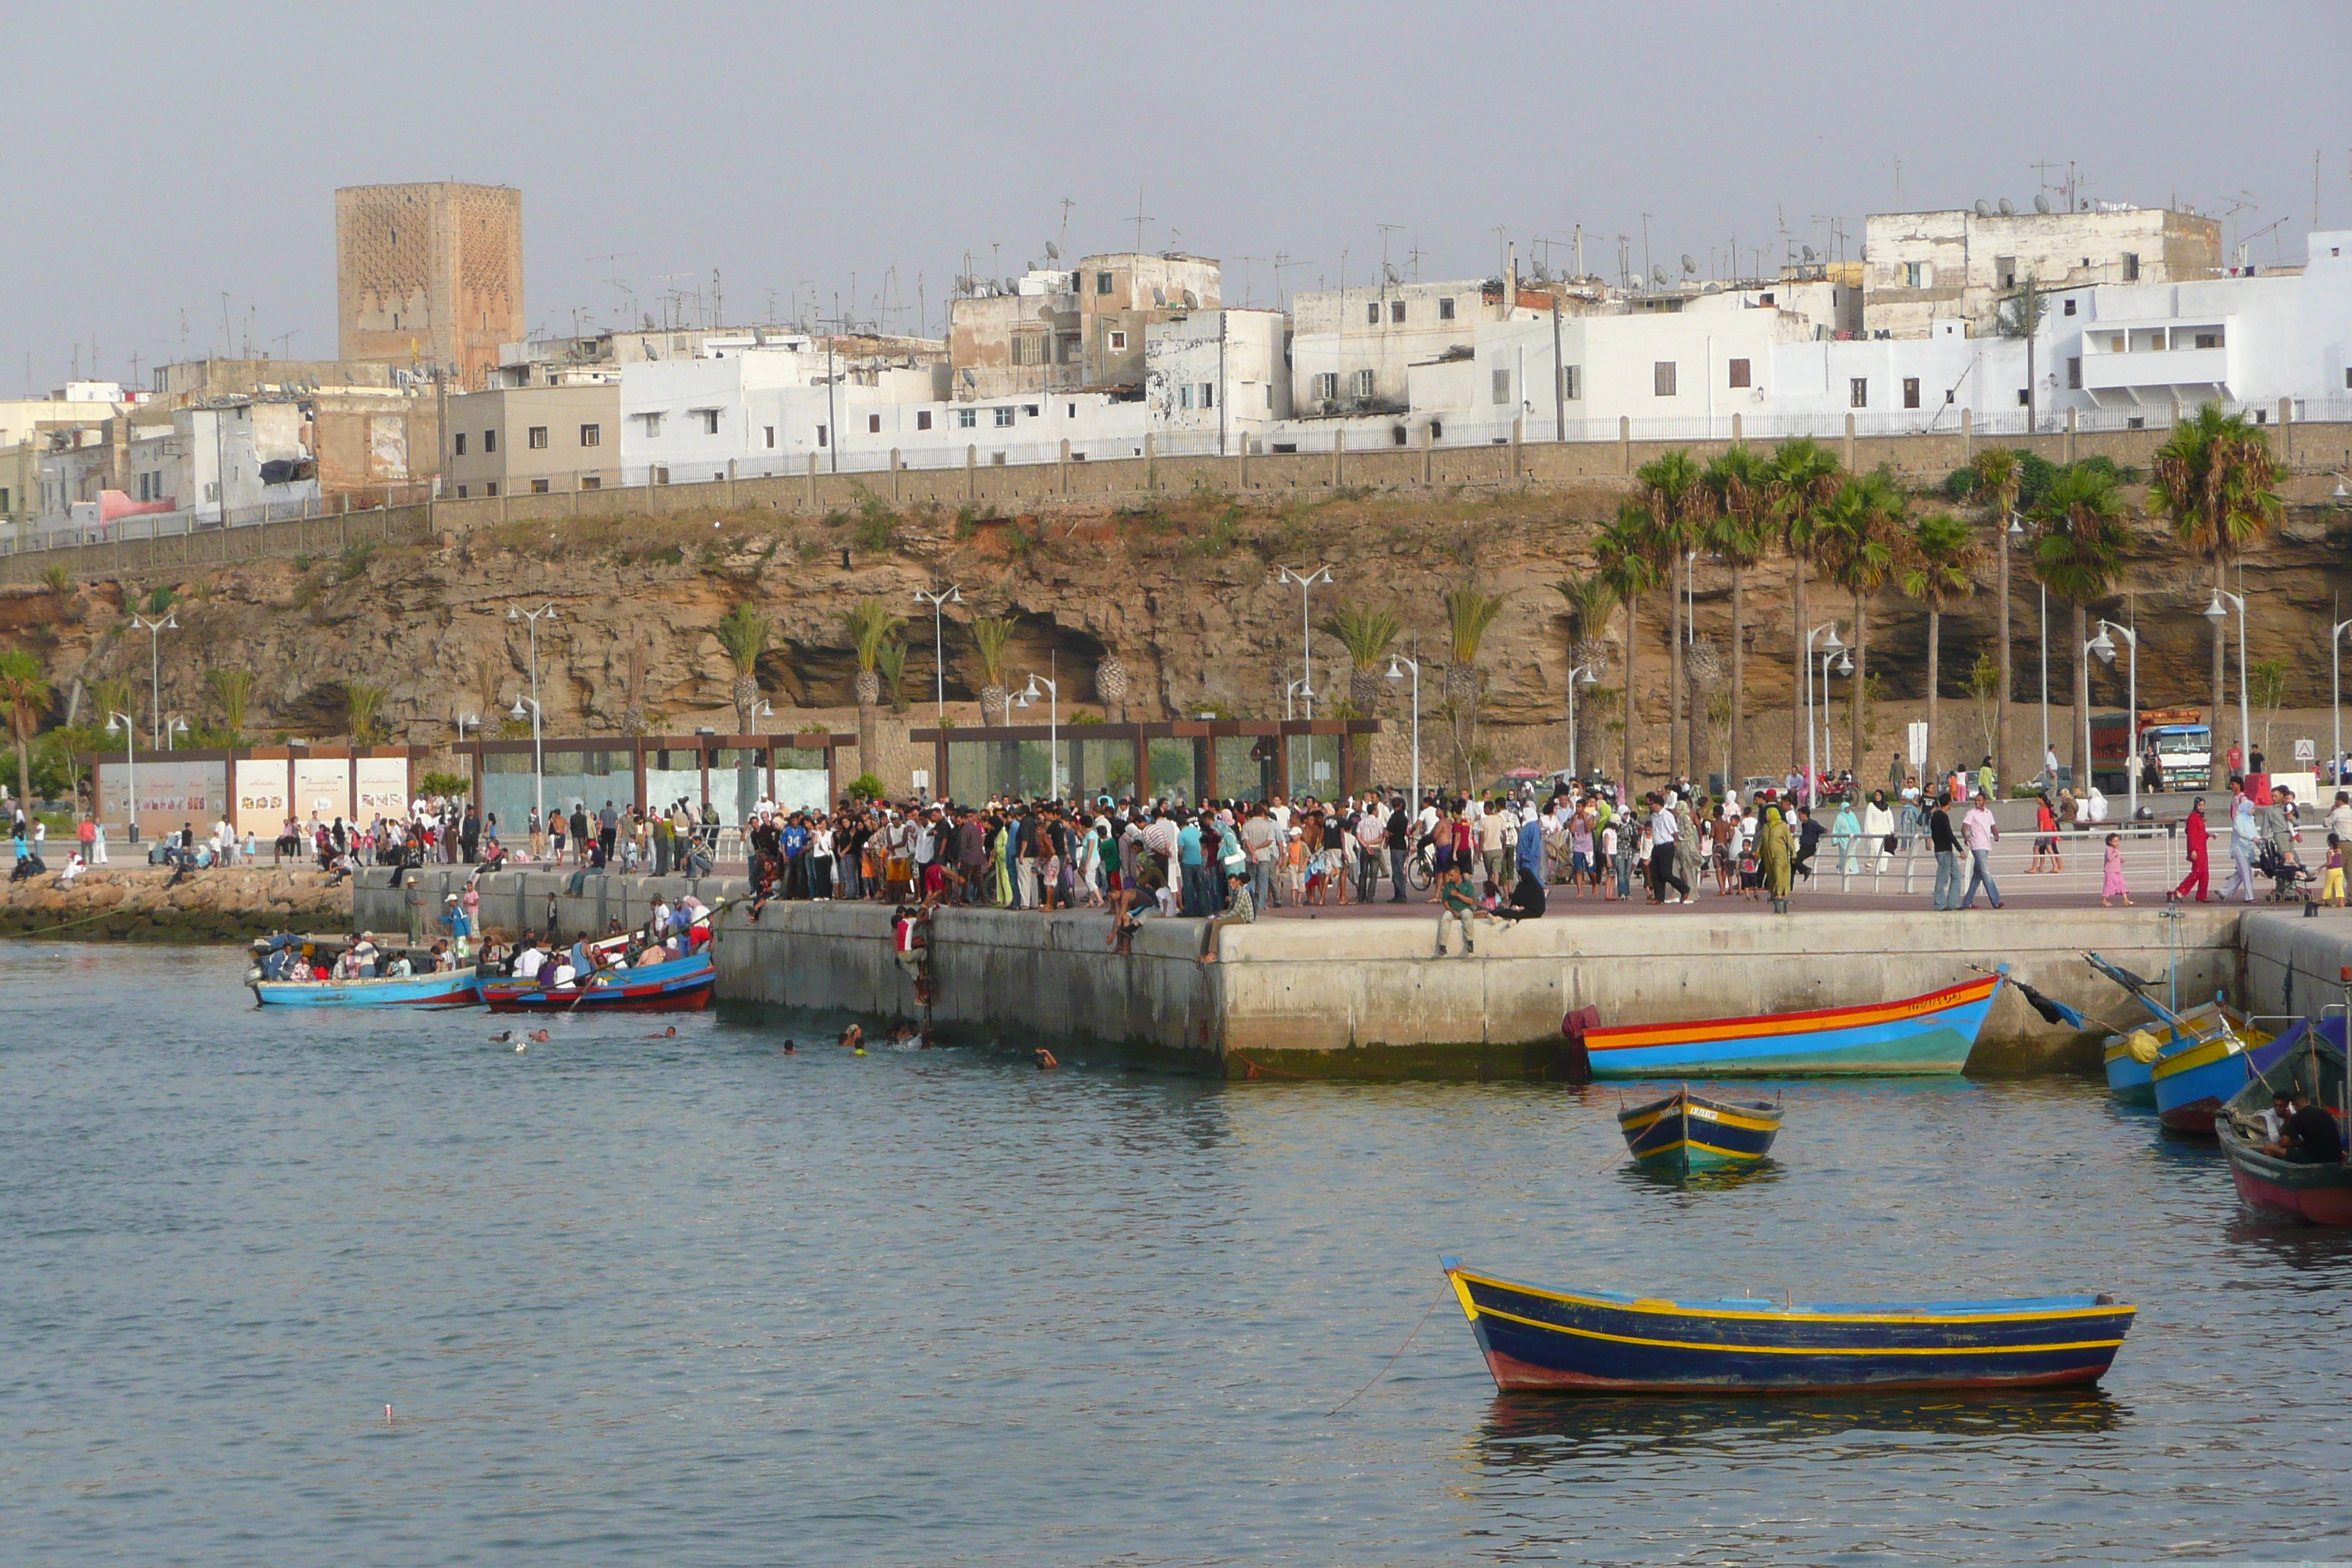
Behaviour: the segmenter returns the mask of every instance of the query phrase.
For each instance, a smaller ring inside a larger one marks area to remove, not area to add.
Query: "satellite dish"
[[[1668,282],[1668,276],[1663,265],[1657,265],[1653,267],[1652,273],[1653,279],[1657,286],[1664,287]]]
[[[1815,250],[1809,246],[1801,247],[1802,258],[1805,263],[1811,263],[1817,260]]]
[[[1382,268],[1384,279],[1390,285],[1393,286],[1401,283],[1401,278],[1395,267],[1391,264],[1384,262]]]
[[[965,366],[961,372],[961,379],[966,386],[976,386],[976,379],[973,369]]]
[[[1992,216],[1992,213],[1990,204],[1979,198],[1974,204],[1973,209],[1976,216],[1981,218]]]
[[[2015,216],[2016,210],[2012,202],[2006,198],[2002,198],[1999,202],[1998,205],[2000,216]]]
[[[1694,276],[1697,273],[1698,269],[1693,257],[1685,252],[1680,258],[1681,268],[1685,276]]]
[[[1045,248],[1047,258],[1057,261],[1061,257],[1056,243],[1049,240],[1045,244]]]
[[[2034,208],[2037,214],[2049,215],[2052,211],[2048,197],[2044,195],[2037,195],[2034,200]]]
[[[1198,299],[1194,292],[1189,289],[1181,291],[1182,302],[1186,308],[1196,308],[1198,304]]]

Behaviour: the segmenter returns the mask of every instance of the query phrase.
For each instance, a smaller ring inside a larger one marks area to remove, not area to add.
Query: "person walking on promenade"
[[[2124,906],[2130,907],[2133,901],[2128,895],[2120,834],[2110,832],[2105,839],[2101,903],[2103,908],[2109,907],[2110,898],[2120,898]]]
[[[1793,841],[1783,806],[1776,802],[1763,807],[1759,833],[1759,858],[1765,888],[1771,899],[1775,913],[1788,913],[1792,881]]]
[[[1938,795],[1928,817],[1928,830],[1937,866],[1933,908],[1942,912],[1957,910],[1963,884],[1959,844],[1949,813],[1950,798],[1948,795]]]
[[[1406,864],[1412,851],[1411,826],[1403,797],[1400,795],[1393,797],[1391,808],[1386,825],[1386,846],[1389,857],[1392,892],[1391,902],[1399,903],[1406,902]]]
[[[2045,790],[2036,799],[2036,833],[2033,840],[2032,859],[2027,869],[2028,874],[2040,874],[2052,871],[2063,871],[2063,859],[2058,834],[2058,818],[2049,793]]]
[[[2220,897],[2225,903],[2235,894],[2245,903],[2254,902],[2252,865],[2259,836],[2256,808],[2245,791],[2242,779],[2233,776],[2227,784],[2231,792],[2231,849],[2234,877]]]
[[[2327,835],[2326,854],[2323,863],[2323,876],[2318,899],[2321,904],[2340,909],[2347,907],[2346,854],[2347,842],[2341,835],[2332,832]]]
[[[2210,901],[2210,836],[2204,811],[2204,798],[2200,796],[2194,798],[2183,825],[2183,834],[2189,866],[2188,873],[2171,894],[2174,902],[2187,898],[2192,886],[2196,889],[2196,902]]]
[[[1992,909],[1999,910],[2005,904],[1990,869],[1990,856],[2000,834],[1988,793],[1979,790],[1961,824],[1961,838],[1969,853],[1971,862],[1970,876],[1965,894],[1957,908],[1972,910],[1978,886],[1985,888]]]
[[[1686,905],[1691,902],[1689,884],[1681,876],[1677,864],[1676,844],[1678,828],[1675,814],[1658,795],[1649,796],[1652,811],[1650,825],[1652,846],[1651,876],[1653,903],[1665,903],[1665,889],[1671,885],[1678,890],[1680,904]]]

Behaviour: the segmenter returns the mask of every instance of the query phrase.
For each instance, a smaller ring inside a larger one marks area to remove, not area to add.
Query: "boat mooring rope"
[[[1428,1319],[1453,1290],[1451,1280],[1433,1301],[1404,1342],[1373,1378],[1339,1405],[1327,1414],[1327,1418],[1338,1415],[1371,1388],[1390,1371],[1410,1345]]]

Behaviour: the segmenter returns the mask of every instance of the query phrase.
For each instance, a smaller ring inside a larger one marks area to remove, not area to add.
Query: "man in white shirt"
[[[517,978],[527,980],[537,979],[546,962],[546,955],[535,942],[527,942],[514,958],[514,973]]]
[[[1670,800],[1653,795],[1649,825],[1652,842],[1653,902],[1665,903],[1664,889],[1670,885],[1678,889],[1678,904],[1689,906],[1693,902],[1689,885],[1681,876],[1676,862],[1677,821]]]
[[[1971,864],[1970,879],[1957,909],[1970,910],[1979,885],[1986,889],[1992,909],[2003,908],[2002,896],[1990,871],[1990,854],[2000,836],[1989,795],[1979,789],[1959,826],[1959,843],[1969,854]]]

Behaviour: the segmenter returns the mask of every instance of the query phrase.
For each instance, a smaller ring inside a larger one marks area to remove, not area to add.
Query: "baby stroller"
[[[2268,898],[2272,901],[2294,901],[2309,900],[2317,877],[2291,855],[2283,852],[2266,838],[2260,845],[2255,864],[2257,873],[2271,879],[2273,887]]]

